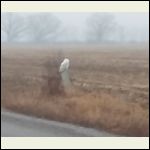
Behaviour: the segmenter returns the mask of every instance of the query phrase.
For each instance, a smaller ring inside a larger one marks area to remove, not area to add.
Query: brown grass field
[[[75,45],[71,44],[65,45],[64,43],[59,45],[36,45],[38,46],[32,45],[28,46],[24,45],[20,45],[16,46],[12,45],[2,45],[1,60],[2,65],[1,66],[1,101],[2,107],[24,114],[37,116],[43,118],[82,125],[83,126],[95,128],[124,136],[149,136],[149,52],[148,44],[105,45],[79,44]],[[66,56],[70,59],[70,75],[73,86],[69,92],[64,91],[58,71],[59,65]]]

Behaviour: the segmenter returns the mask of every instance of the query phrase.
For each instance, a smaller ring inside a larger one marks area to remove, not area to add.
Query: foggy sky
[[[120,13],[111,13],[114,15],[116,23],[124,30],[124,37],[126,41],[148,41],[149,37],[149,14],[147,13],[122,13],[118,12]],[[58,36],[58,41],[64,41],[64,42],[77,40],[78,41],[85,41],[86,37],[85,33],[87,29],[86,19],[93,13],[80,13],[74,12],[76,13],[70,12],[72,13],[65,13],[59,12],[57,13],[52,13],[61,20],[62,24],[62,28],[65,32],[64,33],[66,34],[60,34],[59,38]],[[2,41],[6,40],[5,39],[5,35],[3,32],[1,36],[2,37]],[[21,13],[21,15],[26,16],[31,14],[33,13]],[[116,36],[114,35],[112,35],[112,39],[117,41],[118,40]]]
[[[118,12],[120,13],[112,13],[115,17],[117,24],[124,28],[124,29],[126,32],[126,39],[129,40],[148,40],[149,32],[149,14],[147,13],[122,13]],[[74,12],[76,13],[54,13],[58,18],[62,20],[63,24],[71,30],[72,27],[76,28],[77,31],[78,29],[78,37],[80,40],[84,40],[84,32],[86,29],[86,19],[93,13],[78,13]],[[141,33],[138,33],[139,32]]]

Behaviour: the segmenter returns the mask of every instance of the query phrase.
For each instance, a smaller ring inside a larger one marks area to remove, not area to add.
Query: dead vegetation
[[[94,50],[94,46],[92,53],[90,49],[85,50],[80,50],[80,46],[77,51],[63,50],[63,46],[61,52],[52,47],[51,49],[47,48],[43,49],[33,48],[26,48],[26,52],[17,48],[3,48],[2,55],[2,76],[1,80],[2,106],[17,112],[24,113],[30,115],[34,115],[39,117],[72,123],[94,128],[103,129],[110,132],[122,135],[131,136],[149,136],[149,109],[148,92],[149,88],[148,83],[148,63],[147,50],[141,50],[119,51],[105,51],[105,49],[99,51],[97,46]],[[58,71],[59,64],[63,59],[63,55],[71,59],[71,65],[70,72],[74,88],[71,92],[66,94],[63,89]]]

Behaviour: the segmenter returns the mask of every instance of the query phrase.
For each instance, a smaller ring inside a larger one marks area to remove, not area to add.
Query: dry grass
[[[111,47],[91,47],[92,53],[90,49],[84,50],[85,46],[83,47],[78,47],[77,51],[71,51],[69,46],[65,51],[62,46],[62,52],[56,50],[60,47],[44,48],[43,49],[37,48],[25,48],[26,51],[23,51],[24,48],[3,48],[2,55],[2,76],[1,80],[2,94],[2,106],[15,111],[44,118],[45,118],[78,124],[85,126],[106,130],[113,133],[130,136],[149,136],[149,113],[148,88],[149,90],[148,81],[148,63],[147,50],[144,48],[135,51],[133,47],[129,48],[123,47],[127,51],[119,51],[117,46],[116,50],[108,51],[105,49]],[[68,93],[65,93],[61,84],[61,80],[58,71],[58,67],[64,56],[70,58],[71,64],[70,72],[74,86],[74,89]],[[97,50],[102,48],[102,51]]]

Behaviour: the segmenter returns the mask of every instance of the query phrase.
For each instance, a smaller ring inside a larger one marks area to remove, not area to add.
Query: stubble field
[[[108,45],[103,45],[81,44],[77,45],[69,44],[68,45],[63,44],[59,45],[29,45],[31,46],[19,45],[16,46],[12,45],[2,45],[1,60],[2,65],[1,66],[1,101],[2,107],[13,110],[13,111],[39,117],[82,125],[83,126],[96,128],[124,136],[149,136],[149,69],[148,44]],[[72,87],[68,92],[64,91],[61,81],[60,75],[58,71],[61,61],[66,57],[70,59],[70,65],[69,72],[72,83]]]

